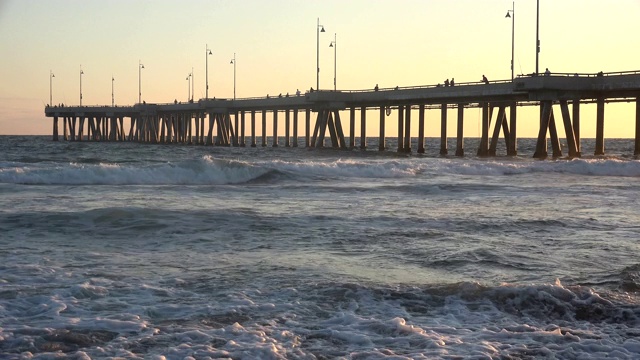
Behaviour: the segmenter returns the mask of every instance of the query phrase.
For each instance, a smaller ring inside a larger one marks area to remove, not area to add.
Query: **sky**
[[[195,100],[205,97],[205,68],[208,60],[209,97],[232,98],[234,85],[232,58],[236,57],[236,89],[238,98],[290,93],[316,86],[317,18],[326,31],[320,34],[320,89],[333,89],[334,58],[338,91],[371,88],[436,84],[454,76],[456,82],[479,81],[484,74],[491,80],[510,79],[512,20],[515,27],[515,75],[535,72],[536,0],[530,0],[291,0],[155,0],[0,0],[0,135],[51,135],[51,119],[44,118],[44,105],[49,103],[51,79],[53,104],[79,104],[81,68],[83,105],[110,105],[112,84],[116,105],[127,105],[137,103],[140,73],[142,99],[148,103],[186,101],[189,90],[188,76],[192,71]],[[540,71],[589,73],[640,70],[640,0],[540,0]],[[633,137],[635,129],[635,104],[606,104],[605,137]],[[518,137],[537,136],[537,108],[518,108]],[[581,116],[582,137],[595,137],[595,105],[584,105]],[[476,137],[480,111],[466,110],[465,135]],[[439,136],[439,111],[427,111],[427,136]],[[367,125],[367,135],[378,135],[376,116]],[[456,115],[449,115],[449,135],[455,136]],[[387,136],[396,134],[395,122],[388,121]],[[513,5],[515,9],[514,20],[504,17]],[[335,48],[328,47],[334,37],[338,40]],[[206,46],[212,51],[207,61]],[[145,65],[139,74],[139,62]]]

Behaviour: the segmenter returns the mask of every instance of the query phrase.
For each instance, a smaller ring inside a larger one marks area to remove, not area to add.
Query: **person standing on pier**
[[[489,81],[485,75],[483,75],[482,78],[482,82],[485,84],[489,84]]]
[[[446,79],[444,82],[444,86],[447,87],[449,86],[449,79]]]
[[[450,82],[450,86],[454,86],[455,82],[453,77]]]

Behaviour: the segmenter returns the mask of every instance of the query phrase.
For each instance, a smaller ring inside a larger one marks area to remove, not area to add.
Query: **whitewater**
[[[125,143],[54,142],[48,137],[0,136],[0,358],[5,359],[502,359],[640,359],[640,195],[640,162],[632,157],[633,140],[607,140],[607,157],[592,157],[592,140],[584,139],[582,159],[531,160],[535,140],[519,140],[519,157],[439,157],[435,139],[427,139],[427,155],[396,154],[392,139],[388,151],[378,153],[375,139],[370,139],[368,151],[271,147],[246,148]],[[473,154],[478,139],[466,143],[466,154]]]

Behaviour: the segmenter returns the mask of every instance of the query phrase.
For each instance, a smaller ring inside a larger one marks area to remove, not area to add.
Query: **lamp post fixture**
[[[192,66],[192,71],[190,75],[191,77],[191,102],[193,102],[194,94],[195,93],[194,88],[194,70]]]
[[[511,18],[512,20],[512,31],[511,62],[511,78],[513,81],[514,77],[514,37],[515,31],[514,33],[515,27],[515,1],[513,1],[512,5],[512,9],[507,11],[506,18]]]
[[[319,24],[319,17],[317,20],[317,86],[316,90],[319,90],[319,75],[320,71],[319,62],[319,36],[320,32],[325,32],[325,30],[323,26]]]
[[[234,55],[232,59],[231,60],[230,64],[233,64],[234,74],[233,79],[234,77],[234,87],[233,98],[235,101],[236,97],[236,55],[234,52]]]
[[[114,78],[112,74],[112,95],[111,93],[112,97],[112,106],[113,108],[115,103],[114,100]]]
[[[191,92],[190,94],[191,88],[191,82],[190,82],[192,75],[190,72],[186,78],[186,79],[188,82],[188,87],[187,85],[188,91],[187,103],[191,98]]]
[[[144,65],[139,61],[139,103],[143,102],[141,100],[141,69],[144,69]]]
[[[83,99],[82,92],[82,76],[84,73],[80,64],[80,71],[79,75],[80,81],[80,106],[82,106],[82,97]]]
[[[337,35],[338,34],[334,33],[334,41],[331,42],[329,46],[334,48],[334,91],[338,90],[337,89],[337,81],[336,83],[337,75]]]
[[[213,54],[212,53],[211,51],[208,47],[208,44],[206,44],[206,50],[205,54],[206,62],[206,87],[205,98],[208,99],[208,92],[209,88],[208,81],[208,56]]]
[[[52,80],[55,76],[50,69],[50,101],[49,106],[53,106],[52,99]]]

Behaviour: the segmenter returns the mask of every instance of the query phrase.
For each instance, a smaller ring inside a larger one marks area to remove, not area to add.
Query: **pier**
[[[130,141],[159,144],[173,143],[221,146],[272,146],[299,147],[299,118],[304,117],[304,147],[325,147],[325,140],[334,148],[350,149],[355,148],[366,149],[367,110],[379,111],[379,118],[368,121],[379,121],[379,151],[387,150],[385,131],[387,118],[397,114],[397,151],[411,153],[411,121],[418,121],[417,153],[425,153],[425,111],[440,111],[440,155],[449,155],[447,144],[447,114],[449,109],[457,110],[457,130],[455,156],[464,156],[464,110],[468,108],[481,108],[481,143],[474,153],[479,156],[495,156],[498,142],[504,141],[508,156],[517,156],[517,108],[524,106],[536,106],[540,108],[539,129],[534,157],[542,159],[548,157],[548,137],[551,143],[552,157],[580,157],[582,153],[580,142],[580,104],[595,103],[597,108],[595,155],[605,155],[604,134],[605,104],[613,102],[635,102],[635,142],[634,155],[640,155],[640,70],[612,73],[582,74],[534,74],[507,81],[462,83],[451,86],[436,85],[350,91],[310,91],[304,94],[240,99],[201,99],[196,102],[159,104],[141,103],[130,106],[46,106],[44,115],[53,119],[53,141],[59,140],[59,123],[62,119],[63,139],[70,141]],[[563,152],[558,134],[558,126],[563,126],[566,138],[567,153]],[[285,128],[284,144],[278,143],[278,125]],[[342,124],[348,115],[351,132],[345,135]],[[272,143],[267,145],[268,125],[271,125]],[[261,134],[256,133],[256,121],[261,121]],[[356,120],[360,122],[360,135],[355,133]],[[125,118],[129,119],[129,128],[125,129]],[[417,109],[417,119],[411,117]],[[268,124],[268,112],[272,123]]]

